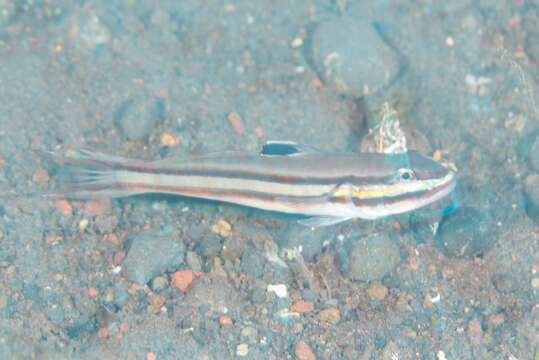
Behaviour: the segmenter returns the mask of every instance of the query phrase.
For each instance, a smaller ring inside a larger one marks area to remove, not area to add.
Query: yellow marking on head
[[[350,186],[343,186],[336,189],[332,195],[336,197],[353,197],[361,199],[369,199],[396,196],[416,191],[428,189],[427,185],[420,182],[404,182],[406,183],[401,183],[378,185],[370,185],[357,188]]]

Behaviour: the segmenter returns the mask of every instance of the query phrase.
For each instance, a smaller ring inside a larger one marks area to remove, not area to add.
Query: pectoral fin
[[[308,218],[299,220],[298,221],[299,224],[310,227],[322,227],[334,225],[351,219],[348,217],[326,216],[316,216]]]

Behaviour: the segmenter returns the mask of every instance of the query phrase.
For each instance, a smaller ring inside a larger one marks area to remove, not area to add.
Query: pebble
[[[171,284],[176,287],[181,291],[183,292],[187,292],[193,284],[193,283],[195,279],[195,273],[191,270],[181,270],[176,272],[172,275]]]
[[[196,253],[192,251],[188,251],[186,255],[186,259],[188,267],[193,270],[198,271],[202,271],[202,261],[199,255]]]
[[[245,125],[243,123],[241,116],[236,112],[232,112],[228,114],[228,119],[236,133],[240,134],[241,135],[245,133],[246,131]]]
[[[535,171],[539,171],[539,134],[535,136],[535,139],[532,145],[528,154],[528,158],[530,165]]]
[[[85,202],[83,207],[81,211],[82,214],[92,217],[103,215],[109,215],[111,212],[111,203],[110,199],[102,199],[98,200],[90,200]]]
[[[354,97],[361,97],[378,90],[388,83],[397,73],[399,69],[399,62],[396,55],[382,40],[370,22],[360,21],[356,18],[350,17],[340,17],[323,23],[318,26],[312,40],[313,58],[316,67],[320,73],[324,75],[326,81],[335,87],[339,92]]]
[[[236,348],[236,355],[242,357],[247,356],[249,349],[248,344],[244,343],[240,343],[242,344],[238,344]]]
[[[163,133],[160,137],[160,139],[161,145],[169,147],[177,146],[179,143],[179,138],[178,136],[166,133]]]
[[[314,309],[314,303],[309,301],[305,301],[301,300],[294,303],[291,307],[291,311],[295,312],[302,313],[312,312]]]
[[[49,174],[48,173],[46,169],[40,168],[35,174],[33,178],[33,181],[44,187],[48,185],[50,178]]]
[[[531,284],[532,288],[537,289],[539,288],[539,278],[537,277],[536,277],[531,280]]]
[[[170,226],[159,231],[151,230],[142,232],[136,235],[132,241],[131,246],[122,264],[122,266],[128,279],[142,285],[146,284],[150,280],[158,275],[162,274],[169,269],[177,269],[182,265],[185,248],[175,228]]]
[[[232,262],[238,259],[242,256],[245,249],[247,243],[243,238],[236,236],[231,236],[226,238],[222,246],[221,255],[223,258]]]
[[[287,288],[285,284],[278,284],[274,285],[270,284],[267,287],[267,292],[272,292],[276,294],[279,298],[286,298],[287,296]]]
[[[242,272],[246,274],[249,278],[256,279],[262,276],[264,267],[264,260],[261,259],[259,254],[254,250],[248,247],[244,252],[241,259],[241,268]]]
[[[154,278],[153,278],[151,282],[151,289],[156,292],[162,291],[163,290],[168,287],[169,283],[167,277],[163,276],[158,276]]]
[[[334,325],[338,323],[340,320],[340,313],[338,309],[336,308],[329,308],[320,312],[317,317],[320,321],[330,323]]]
[[[519,289],[519,284],[518,280],[514,275],[507,273],[502,273],[498,274],[494,274],[492,277],[492,281],[496,289],[501,292],[506,293],[510,293],[515,291]]]
[[[105,44],[110,41],[110,32],[107,27],[102,24],[98,16],[90,16],[87,22],[81,26],[80,33],[79,31],[80,38],[86,45],[88,48],[93,49],[98,45]]]
[[[247,326],[241,330],[241,337],[250,343],[255,343],[257,338],[257,329],[251,326]]]
[[[531,174],[525,179],[524,184],[524,195],[526,210],[527,215],[536,223],[539,224],[539,174]]]
[[[59,210],[62,213],[67,216],[72,216],[73,214],[73,209],[71,204],[66,200],[59,200],[55,202],[56,206]]]
[[[296,343],[295,351],[296,359],[301,360],[315,360],[316,358],[312,350],[308,344],[302,341],[297,344]]]
[[[231,229],[231,225],[227,222],[224,220],[219,220],[219,221],[211,227],[212,231],[222,236],[223,237],[228,237],[230,234]]]
[[[464,206],[452,213],[443,217],[438,229],[435,239],[436,246],[446,255],[460,257],[471,257],[485,253],[492,247],[493,243],[492,231],[493,225],[489,219],[481,214],[479,211],[474,208]]]
[[[155,128],[159,119],[158,112],[159,106],[155,104],[160,102],[144,97],[133,97],[120,105],[116,112],[116,122],[119,127],[121,132],[128,140],[133,141],[144,138],[149,136]]]
[[[293,226],[285,236],[280,236],[275,238],[276,243],[282,248],[292,249],[301,247],[301,254],[306,262],[313,262],[315,259],[322,251],[325,241],[331,238],[330,231],[327,227],[322,227],[313,229],[306,227]]]
[[[197,253],[207,258],[212,258],[218,255],[221,248],[221,241],[217,234],[211,232],[199,238],[196,249]]]
[[[388,288],[381,284],[377,283],[368,287],[367,292],[368,297],[372,300],[377,300],[381,301],[382,300],[387,296],[388,292]]]
[[[353,280],[369,281],[381,279],[384,276],[392,271],[401,261],[400,251],[397,245],[391,241],[387,233],[373,233],[366,237],[356,238],[352,238],[349,240],[352,245],[348,258],[349,267],[349,275]]]

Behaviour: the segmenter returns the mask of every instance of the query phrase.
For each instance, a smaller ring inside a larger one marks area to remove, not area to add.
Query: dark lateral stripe
[[[306,176],[275,174],[270,174],[246,170],[235,171],[231,170],[210,168],[184,168],[153,167],[152,165],[138,164],[126,164],[118,163],[113,165],[113,170],[126,170],[136,172],[169,175],[194,176],[200,176],[230,178],[232,179],[237,178],[252,180],[266,181],[286,184],[299,185],[322,185],[350,183],[356,185],[365,185],[385,183],[389,181],[394,175],[381,177],[371,176],[366,177],[352,176],[320,177],[311,175]]]
[[[147,192],[171,194],[175,194],[184,196],[204,198],[209,197],[216,199],[234,197],[248,199],[255,199],[270,202],[278,202],[301,203],[306,201],[311,201],[317,197],[293,196],[277,196],[267,193],[244,190],[223,190],[204,188],[182,187],[159,186],[153,185],[130,183],[117,183],[115,184],[98,184],[79,187],[62,191],[63,195],[75,194],[85,192],[115,191],[136,192]],[[320,200],[324,199],[321,196]]]

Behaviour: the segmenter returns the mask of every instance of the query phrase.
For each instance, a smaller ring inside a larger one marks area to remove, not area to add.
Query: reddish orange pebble
[[[228,115],[228,119],[236,132],[241,135],[245,133],[246,129],[242,121],[242,119],[240,115],[236,112],[232,112]]]
[[[290,307],[293,312],[304,313],[310,312],[314,310],[314,304],[311,302],[302,300],[295,303]]]
[[[220,319],[220,324],[224,326],[232,326],[233,324],[233,323],[232,319],[226,316],[221,316]]]
[[[72,216],[73,214],[73,209],[70,203],[66,200],[58,200],[57,202],[56,200],[56,205],[60,211],[61,212],[65,215],[68,216]]]
[[[181,270],[176,272],[172,275],[172,279],[171,283],[172,285],[177,287],[180,291],[184,292],[188,291],[188,290],[195,279],[195,274],[190,270]]]

